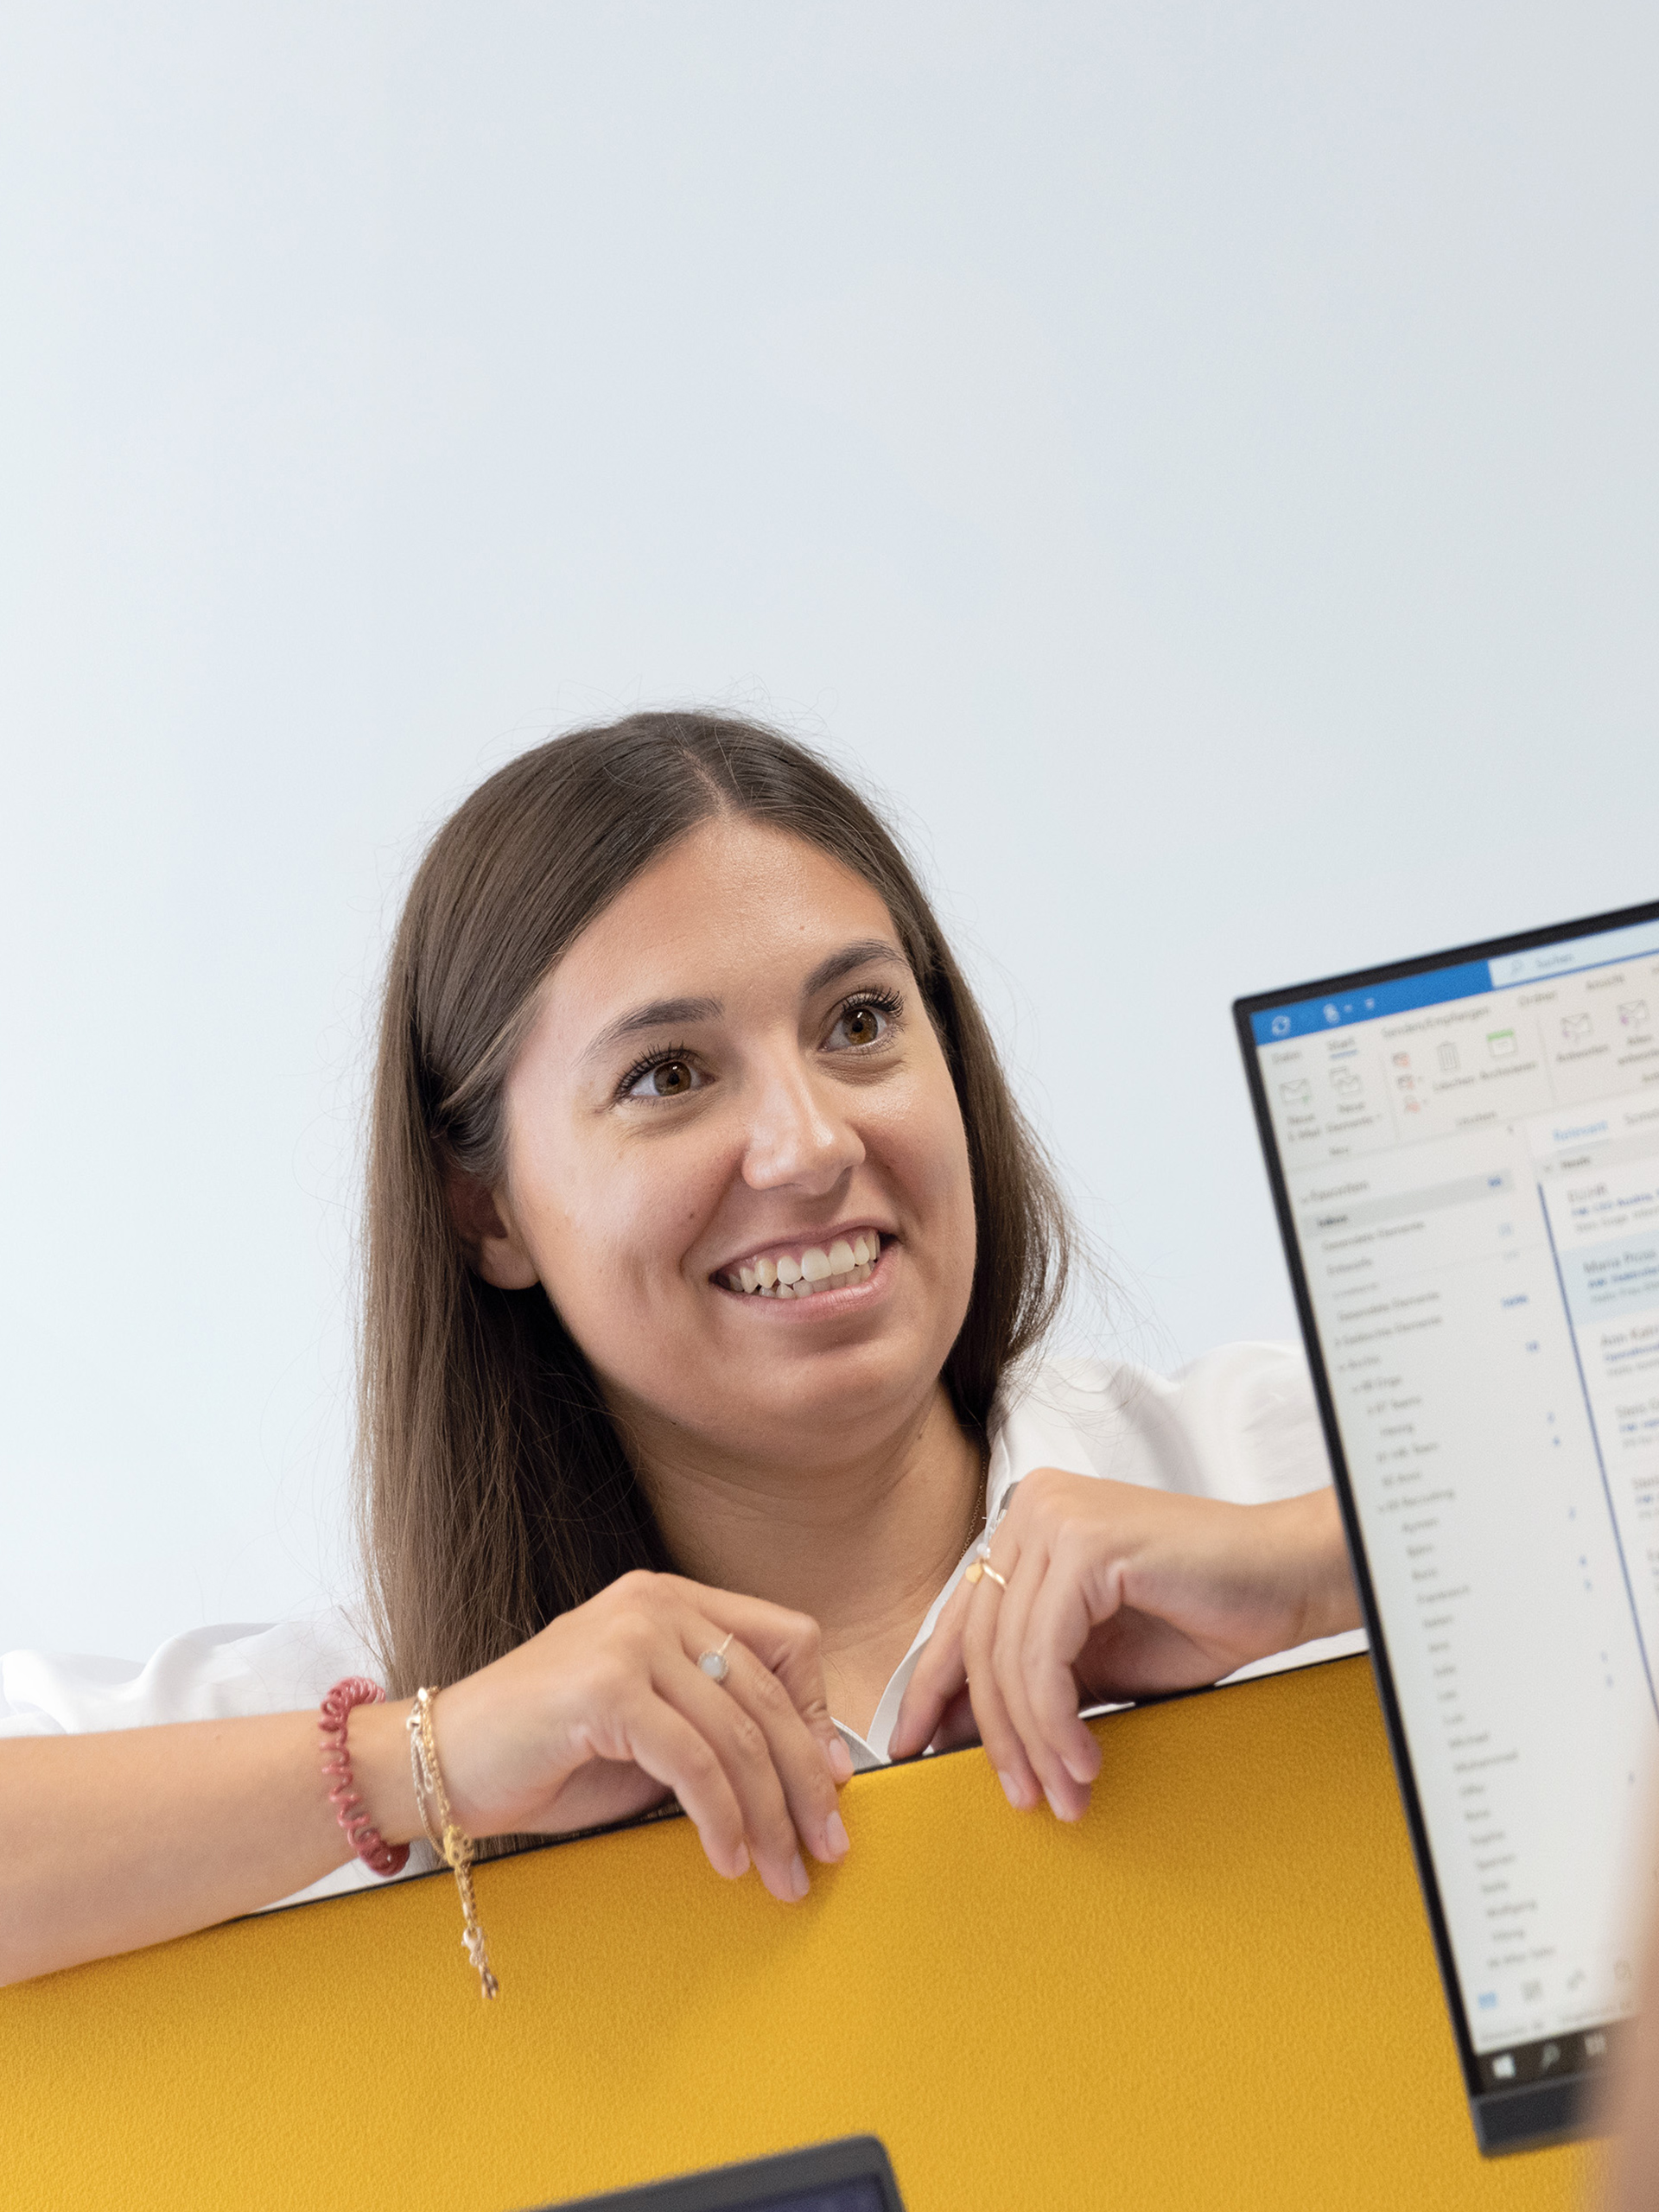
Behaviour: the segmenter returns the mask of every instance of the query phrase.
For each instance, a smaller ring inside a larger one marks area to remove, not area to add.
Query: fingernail
[[[1051,1810],[1056,1818],[1065,1821],[1069,1821],[1074,1816],[1058,1801],[1054,1794],[1045,1785],[1044,1793]]]
[[[1090,1787],[1095,1778],[1094,1773],[1085,1770],[1080,1770],[1079,1766],[1070,1760],[1062,1760],[1069,1775],[1081,1787],[1086,1789]]]
[[[740,1878],[747,1873],[751,1866],[750,1854],[746,1845],[740,1842],[733,1867],[733,1879]]]
[[[827,1848],[831,1857],[838,1860],[845,1856],[850,1848],[850,1840],[838,1811],[832,1810],[825,1823],[825,1838]]]
[[[1017,1809],[1025,1809],[1025,1801],[1023,1790],[1014,1776],[998,1770],[998,1779],[1011,1806]]]
[[[794,1897],[798,1900],[804,1898],[808,1894],[810,1886],[809,1878],[801,1856],[798,1850],[794,1856],[790,1872]]]
[[[852,1758],[842,1738],[837,1734],[825,1746],[826,1759],[831,1772],[838,1783],[849,1779],[855,1770]]]

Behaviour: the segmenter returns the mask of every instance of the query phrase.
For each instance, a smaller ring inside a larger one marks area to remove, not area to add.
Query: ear
[[[478,1178],[463,1171],[451,1158],[442,1163],[446,1199],[469,1266],[486,1283],[505,1289],[524,1289],[534,1286],[539,1279],[535,1264],[513,1229],[505,1222],[491,1189]]]

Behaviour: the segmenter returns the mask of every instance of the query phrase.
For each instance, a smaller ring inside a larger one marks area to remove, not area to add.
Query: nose
[[[835,1085],[817,1083],[798,1056],[788,1055],[769,1068],[756,1090],[745,1145],[742,1173],[746,1185],[757,1191],[795,1190],[809,1197],[823,1197],[865,1159],[865,1147],[845,1114]]]

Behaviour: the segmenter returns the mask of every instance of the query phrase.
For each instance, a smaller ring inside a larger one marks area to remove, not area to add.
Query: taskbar
[[[1613,2060],[1633,2024],[1627,2019],[1590,2028],[1575,2030],[1478,2055],[1476,2062],[1482,2093],[1603,2069]]]

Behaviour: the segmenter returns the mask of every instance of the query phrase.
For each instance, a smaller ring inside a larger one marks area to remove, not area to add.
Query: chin
[[[717,1399],[703,1395],[699,1427],[714,1440],[729,1439],[729,1448],[746,1457],[807,1460],[836,1457],[841,1448],[889,1422],[900,1425],[928,1400],[941,1375],[944,1356],[915,1346],[880,1340],[809,1351],[769,1363],[764,1373],[747,1366],[731,1370]]]

